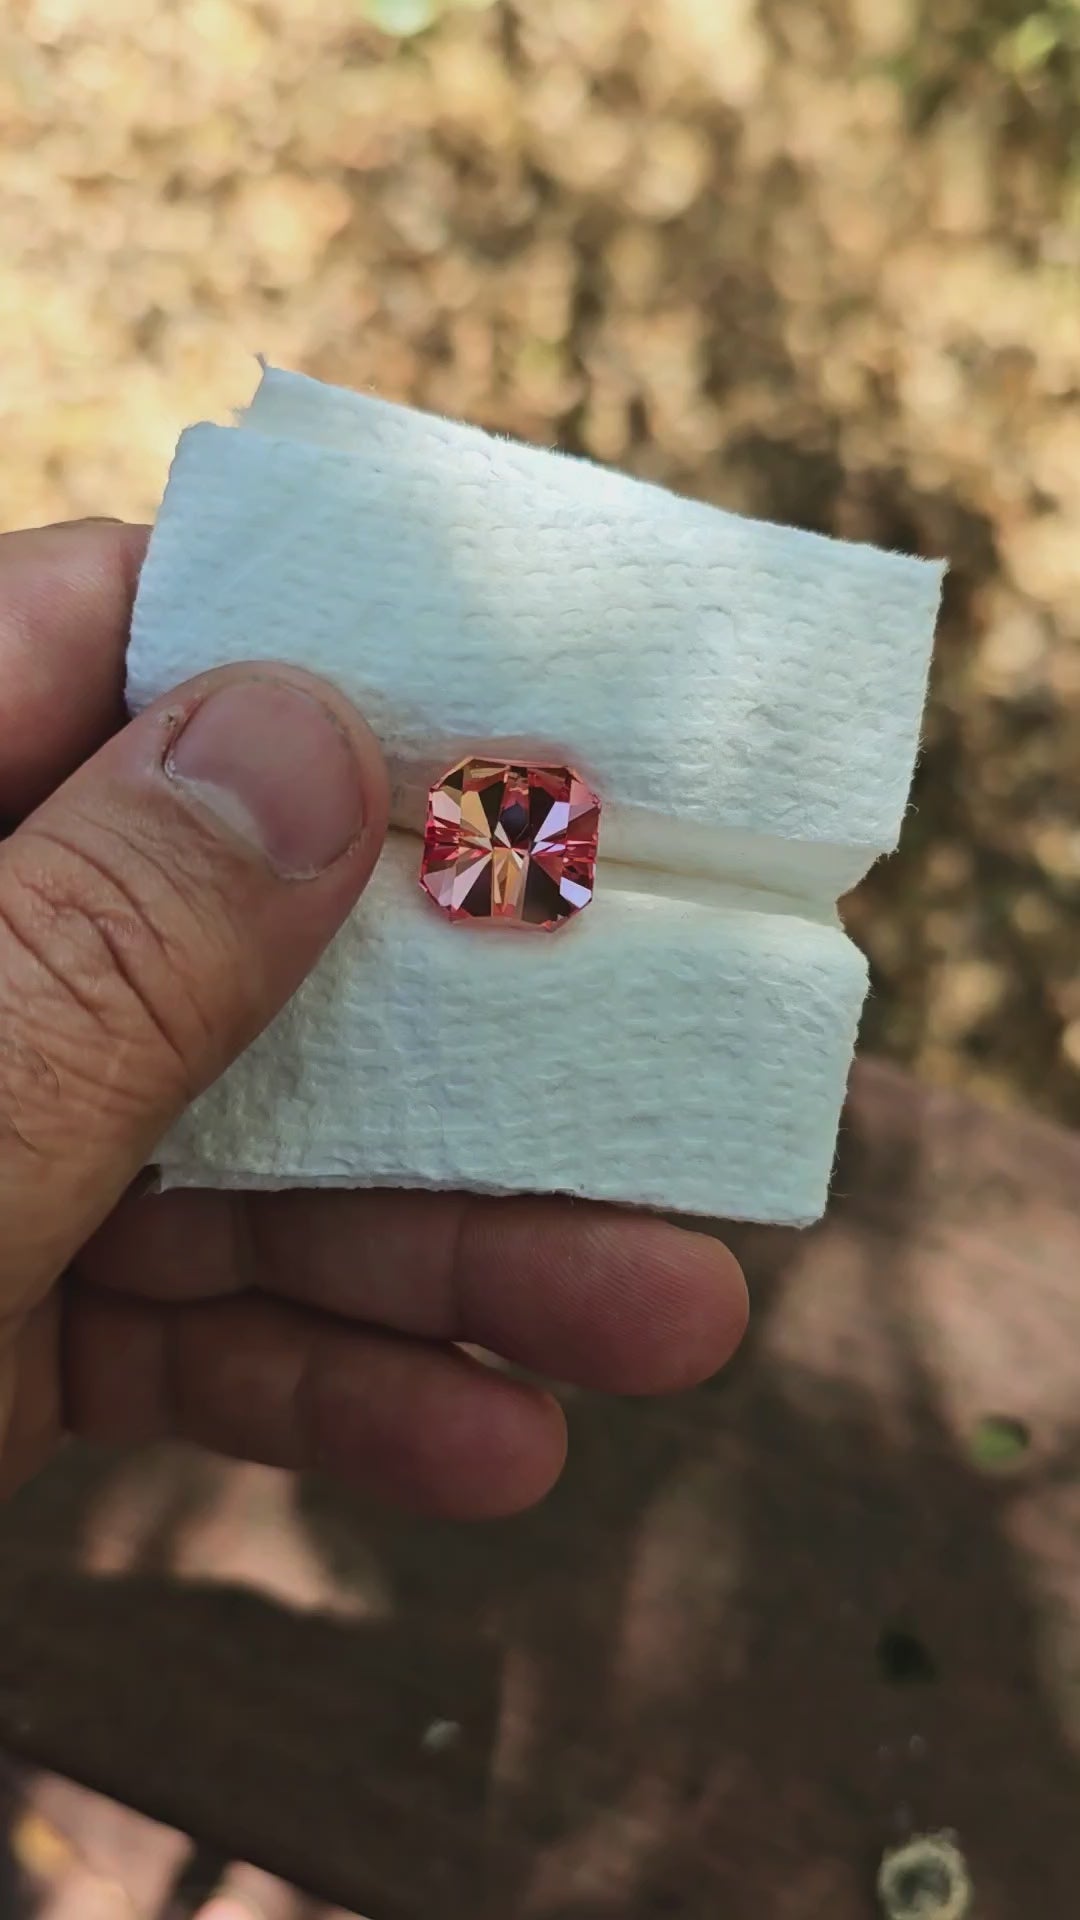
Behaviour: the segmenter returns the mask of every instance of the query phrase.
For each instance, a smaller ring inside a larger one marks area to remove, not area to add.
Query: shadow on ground
[[[1006,1123],[877,1069],[864,1071],[848,1125],[831,1218],[806,1237],[757,1230],[736,1235],[754,1285],[755,1325],[743,1356],[709,1392],[652,1406],[573,1396],[571,1467],[556,1497],[530,1518],[471,1531],[390,1519],[314,1479],[297,1487],[255,1468],[239,1504],[227,1470],[189,1455],[152,1455],[135,1465],[88,1453],[70,1455],[5,1517],[0,1585],[0,1732],[6,1740],[225,1848],[377,1916],[533,1914],[552,1920],[724,1912],[735,1920],[869,1917],[881,1851],[917,1831],[955,1830],[968,1860],[984,1920],[1069,1919],[1079,1863],[1080,1640],[1076,1398],[1080,1345],[1076,1144],[1036,1123]],[[246,1529],[261,1542],[266,1569],[312,1555],[325,1586],[290,1603],[235,1584],[237,1541]],[[125,1484],[137,1486],[126,1566],[109,1580],[78,1567]],[[1012,1416],[1008,1456],[981,1455],[973,1438],[980,1415]]]

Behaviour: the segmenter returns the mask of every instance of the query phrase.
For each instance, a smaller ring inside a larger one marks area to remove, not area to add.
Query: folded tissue
[[[805,1224],[822,1211],[866,978],[865,962],[840,928],[835,902],[897,838],[913,767],[943,567],[938,564],[741,518],[581,461],[270,368],[234,428],[197,424],[182,435],[137,594],[128,667],[128,703],[136,710],[197,671],[246,659],[281,659],[322,673],[358,704],[382,742],[392,774],[392,830],[371,886],[317,969],[271,1028],[181,1120],[158,1154],[164,1186],[397,1186],[493,1192],[554,1191],[703,1215]],[[451,924],[418,887],[425,793],[449,766],[475,752],[572,765],[603,800],[595,899],[555,934]]]

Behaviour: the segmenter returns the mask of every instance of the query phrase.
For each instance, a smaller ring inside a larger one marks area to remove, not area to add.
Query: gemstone
[[[548,930],[556,928],[590,902],[593,892],[601,802],[572,768],[468,758],[451,769],[429,792],[420,880],[423,889],[452,920],[507,921]]]

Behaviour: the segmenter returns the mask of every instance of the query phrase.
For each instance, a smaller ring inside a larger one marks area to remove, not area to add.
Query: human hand
[[[700,1381],[728,1358],[744,1330],[747,1297],[735,1259],[715,1241],[651,1219],[557,1199],[493,1200],[401,1192],[138,1195],[131,1186],[172,1120],[272,1018],[309,970],[367,883],[386,828],[387,782],[376,740],[340,694],[283,666],[230,668],[195,680],[124,726],[122,657],[145,529],[85,521],[0,538],[0,820],[12,829],[0,852],[0,1486],[17,1485],[68,1430],[123,1444],[180,1435],[219,1451],[291,1467],[322,1467],[427,1511],[478,1517],[514,1511],[544,1495],[563,1465],[566,1427],[554,1397],[466,1356],[458,1341],[490,1350],[542,1376],[625,1393],[668,1391]]]

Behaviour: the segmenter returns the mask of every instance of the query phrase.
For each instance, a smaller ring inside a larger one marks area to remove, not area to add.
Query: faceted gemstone
[[[425,891],[453,919],[509,921],[549,930],[558,926],[592,899],[601,802],[578,775],[566,766],[533,765],[469,758],[452,768],[429,792],[420,880]]]

